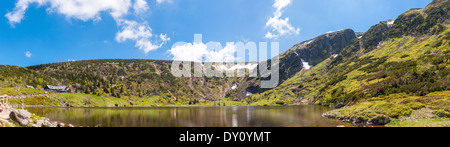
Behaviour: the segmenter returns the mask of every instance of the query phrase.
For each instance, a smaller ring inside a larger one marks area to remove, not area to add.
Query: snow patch
[[[333,58],[335,58],[339,55],[337,54],[332,55]]]
[[[312,43],[314,40],[311,40],[307,42],[303,45],[308,45]]]
[[[237,88],[237,85],[234,85],[231,87],[233,90]]]
[[[309,62],[305,62],[302,58],[301,60],[303,64],[303,67],[307,70],[308,70],[313,66],[309,65]]]
[[[329,34],[337,32],[343,31],[341,28],[340,30],[334,31],[329,31],[325,33],[328,34]]]
[[[381,47],[383,42],[381,40],[381,42],[379,42],[378,46],[377,44],[377,49]]]
[[[388,27],[392,27],[395,21],[396,20],[391,20],[387,22]]]
[[[252,93],[247,91],[246,96],[250,96],[254,94]]]
[[[299,54],[295,51],[294,52],[299,58]]]
[[[229,68],[227,66],[223,65],[222,65],[217,68],[221,68],[219,69],[227,71],[233,70],[237,70],[244,69],[254,70],[258,65],[259,64],[246,64],[245,66],[241,65],[235,65]]]

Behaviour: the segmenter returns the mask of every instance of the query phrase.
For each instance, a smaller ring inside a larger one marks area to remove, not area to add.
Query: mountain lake
[[[333,109],[332,108],[314,105],[302,105],[300,106],[281,106],[261,107],[257,106],[227,107],[165,107],[143,108],[75,108],[43,107],[29,107],[25,108],[30,112],[40,116],[49,118],[51,120],[73,125],[78,126],[92,127],[96,126],[105,127],[344,127],[353,127],[354,125],[337,120],[324,118],[320,115]]]

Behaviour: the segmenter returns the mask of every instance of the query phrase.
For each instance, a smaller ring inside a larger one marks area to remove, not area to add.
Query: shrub
[[[412,109],[410,107],[400,104],[382,101],[376,101],[372,102],[367,102],[358,104],[348,107],[331,111],[325,115],[332,118],[347,119],[351,119],[356,123],[369,123],[377,125],[383,125],[389,123],[392,118],[398,118],[402,116],[408,116],[412,113]]]
[[[450,118],[450,112],[443,110],[436,110],[438,111],[434,111],[434,114],[440,117],[445,117]]]
[[[426,105],[422,103],[416,102],[412,102],[405,105],[413,109],[414,110],[418,110],[424,108]]]

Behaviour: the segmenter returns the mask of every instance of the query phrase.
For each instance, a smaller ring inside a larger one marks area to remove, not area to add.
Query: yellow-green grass
[[[385,118],[383,119],[392,120],[387,126],[444,126],[449,124],[450,112],[450,91],[443,91],[439,92],[434,92],[422,97],[418,96],[409,96],[403,93],[396,94],[392,94],[388,96],[383,96],[375,98],[367,99],[356,104],[355,105],[331,111],[326,113],[326,116],[333,118],[354,120],[358,120],[359,123],[364,123],[369,122],[374,119]],[[429,110],[427,115],[432,115],[432,117],[428,117],[417,119],[418,114],[426,114],[424,113],[418,113],[423,111],[423,109]]]
[[[229,99],[222,99],[219,101],[212,101],[202,100],[194,102],[184,101],[175,101],[159,96],[155,96],[142,98],[138,97],[121,97],[123,98],[97,96],[88,94],[78,93],[62,93],[58,94],[50,94],[49,97],[43,96],[30,97],[21,99],[12,99],[8,102],[11,104],[31,106],[44,106],[67,107],[131,107],[178,107],[213,106],[244,106],[249,104],[243,101],[233,101]]]
[[[27,94],[32,94],[36,95],[41,94],[45,94],[45,91],[40,90],[36,89],[20,87],[7,87],[9,88],[4,88],[0,89],[0,95],[4,94],[12,96],[14,95]]]
[[[445,38],[450,35],[450,29],[448,29],[442,33],[438,35],[417,37],[413,37],[407,36],[400,38],[390,39],[382,43],[381,47],[369,53],[367,56],[372,56],[376,58],[379,58],[387,56],[389,57],[387,62],[397,62],[406,61],[418,58],[427,53],[434,54],[444,53],[450,50],[450,45],[449,47],[450,40]]]

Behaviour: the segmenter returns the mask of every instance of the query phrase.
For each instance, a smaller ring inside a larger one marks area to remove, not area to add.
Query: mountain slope
[[[402,99],[411,96],[418,101],[417,97],[425,96],[437,91],[450,91],[450,43],[449,14],[450,2],[446,0],[436,0],[424,9],[417,9],[411,10],[400,16],[394,21],[388,21],[382,22],[372,27],[360,38],[353,39],[349,45],[335,58],[331,57],[314,67],[309,71],[299,73],[276,88],[250,98],[254,102],[259,104],[270,105],[277,103],[287,103],[306,102],[329,106],[330,105],[340,107],[347,105],[355,105],[355,111],[341,115],[343,113],[336,113],[328,116],[349,118],[362,117],[365,123],[372,119],[374,124],[381,124],[389,122],[380,119],[388,120],[402,116],[410,115],[413,111],[402,111],[412,109],[408,106],[397,109],[401,115],[389,115],[376,111],[359,111],[368,107],[373,107],[382,110],[394,106],[398,106],[418,104],[432,108],[433,113],[445,114],[450,113],[450,104],[448,100],[448,93],[444,93],[437,97],[428,96],[429,101],[440,101],[443,106],[435,107],[434,103],[406,101],[400,104]],[[359,105],[368,101],[382,101],[369,105]],[[390,96],[399,100],[395,103],[386,99]],[[350,108],[341,110],[344,112]],[[367,115],[371,112],[375,115]],[[357,122],[362,121],[356,118]]]
[[[338,31],[322,35],[310,40],[301,43],[294,46],[285,52],[279,55],[280,61],[279,69],[280,67],[280,75],[279,84],[281,84],[286,80],[292,77],[296,74],[304,69],[304,63],[308,63],[310,66],[314,66],[319,63],[328,58],[340,52],[350,43],[352,39],[356,38],[356,35],[354,31],[350,29],[345,29],[347,30]],[[270,89],[261,89],[259,85],[261,78],[248,78],[243,84],[243,88],[252,93],[261,93]]]
[[[346,29],[348,30],[339,31],[322,35],[313,39],[296,45],[287,51],[281,54],[280,57],[281,63],[280,67],[281,75],[281,82],[291,77],[302,69],[303,65],[302,67],[299,63],[303,61],[308,63],[310,65],[314,66],[326,59],[341,52],[356,36],[355,32],[350,29]],[[295,70],[288,70],[293,68]],[[300,68],[294,68],[298,66]],[[299,64],[297,66],[294,64]]]
[[[28,67],[29,69],[41,72],[57,79],[63,84],[72,86],[75,92],[115,97],[132,96],[141,97],[162,96],[168,101],[197,101],[201,99],[214,100],[224,97],[229,88],[232,84],[237,82],[240,78],[177,78],[172,75],[170,71],[171,61],[139,60],[91,60],[87,61],[83,61],[56,63],[44,65],[40,65]]]
[[[44,85],[51,84],[60,84],[57,80],[38,71],[30,70],[25,68],[14,66],[4,65],[0,65],[0,88],[5,87],[11,87],[20,86],[31,85],[37,87]]]

